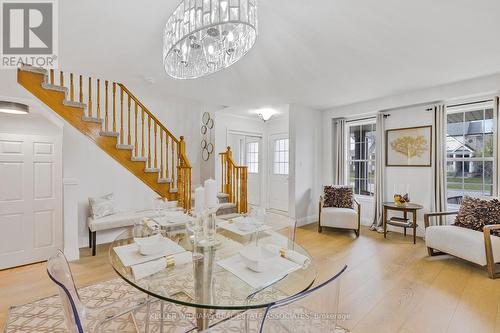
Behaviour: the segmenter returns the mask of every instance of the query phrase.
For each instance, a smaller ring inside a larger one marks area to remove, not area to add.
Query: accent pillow
[[[352,208],[353,204],[352,200],[353,194],[353,190],[351,186],[343,186],[337,185],[335,186],[324,186],[324,207],[348,208]]]
[[[115,212],[114,201],[114,197],[113,193],[112,193],[99,197],[90,197],[89,199],[90,213],[93,218],[98,218],[114,214]]]
[[[463,200],[458,213],[456,217],[454,225],[482,232],[485,225],[500,224],[500,201],[497,199],[486,200],[478,198],[474,198],[466,196]],[[493,235],[500,236],[499,231],[492,231]]]

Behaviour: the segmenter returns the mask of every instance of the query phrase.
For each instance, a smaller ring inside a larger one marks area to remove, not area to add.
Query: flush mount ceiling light
[[[270,108],[263,108],[256,111],[257,115],[261,120],[265,122],[267,121],[276,113],[275,110],[274,110]]]
[[[244,56],[254,45],[257,35],[257,0],[184,0],[178,6],[168,20],[165,26],[163,52],[164,68],[168,75],[177,79],[189,79],[198,78],[219,71],[232,65]]]
[[[0,101],[0,113],[19,114],[27,114],[29,113],[29,109],[28,105],[23,104],[14,102],[4,101]]]

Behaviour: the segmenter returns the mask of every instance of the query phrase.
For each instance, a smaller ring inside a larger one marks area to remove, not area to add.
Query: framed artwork
[[[386,130],[386,167],[430,167],[432,163],[432,126],[420,126],[418,127],[414,127],[395,129]]]

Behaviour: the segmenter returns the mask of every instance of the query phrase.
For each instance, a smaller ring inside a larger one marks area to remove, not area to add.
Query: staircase
[[[232,152],[230,147],[228,145],[227,151],[220,153],[222,175],[222,186],[221,191],[226,197],[224,204],[228,208],[233,207],[238,213],[243,214],[248,212],[247,184],[248,172],[248,166],[240,166],[236,165],[232,157]]]
[[[123,84],[64,72],[23,65],[18,70],[18,83],[21,85],[82,133],[90,138],[103,150],[163,198],[173,201],[177,200],[179,206],[187,210],[191,209],[191,166],[186,154],[184,137],[176,138]],[[54,77],[58,77],[57,83]]]

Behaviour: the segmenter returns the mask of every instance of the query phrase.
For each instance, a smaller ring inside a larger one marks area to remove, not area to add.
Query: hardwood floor
[[[318,282],[323,281],[347,263],[348,269],[342,282],[341,303],[340,310],[348,318],[339,324],[353,332],[405,332],[449,332],[500,333],[500,279],[490,280],[485,271],[471,264],[449,256],[428,257],[424,242],[420,238],[414,246],[410,235],[406,238],[399,234],[391,233],[385,241],[381,235],[362,227],[360,238],[355,239],[353,232],[324,229],[322,234],[317,233],[317,228],[315,224],[298,229],[296,240],[307,249],[313,257],[320,272]],[[4,326],[9,306],[24,303],[54,294],[56,290],[46,275],[44,263],[0,271],[0,327]],[[91,257],[88,249],[81,249],[81,260],[71,264],[77,285],[81,287],[110,279],[116,276],[108,263],[106,245],[100,245],[97,257]]]

